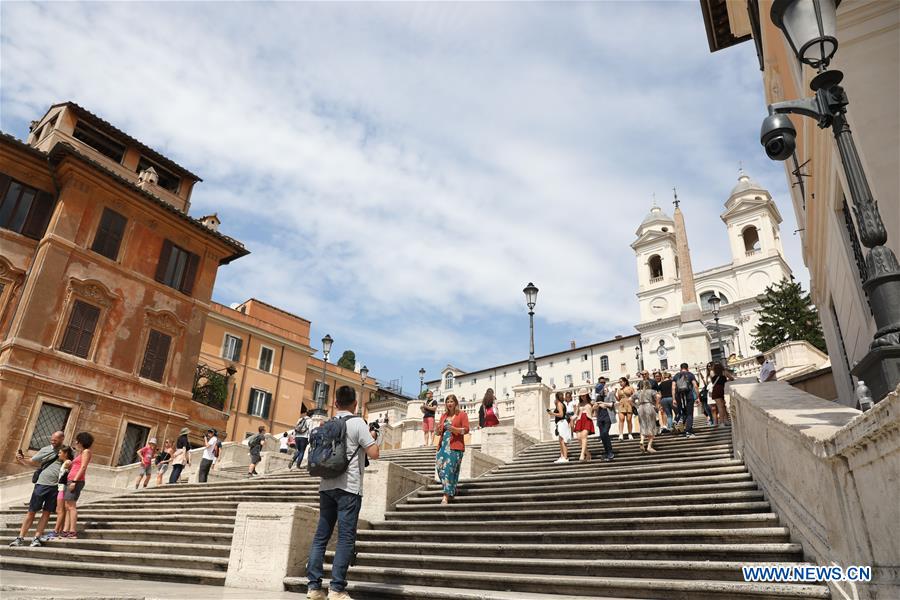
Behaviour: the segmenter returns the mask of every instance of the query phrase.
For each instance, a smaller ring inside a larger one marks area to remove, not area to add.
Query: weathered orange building
[[[228,439],[239,440],[257,431],[258,426],[265,425],[270,432],[282,432],[294,426],[299,417],[302,405],[312,410],[322,379],[322,360],[313,356],[315,350],[310,345],[310,322],[257,299],[250,299],[232,308],[213,302],[206,324],[201,351],[197,395],[198,400],[225,411],[229,417],[227,429]],[[339,385],[349,385],[355,388],[360,398],[363,414],[369,396],[376,388],[375,380],[368,377],[364,383],[360,374],[330,363],[327,367],[326,387],[328,412],[333,413],[333,392]]]
[[[26,144],[4,133],[0,139],[0,429],[0,475],[19,471],[12,461],[16,448],[34,449],[46,444],[51,432],[62,428],[69,438],[82,429],[95,433],[95,462],[113,465],[133,462],[135,449],[149,437],[174,437],[182,427],[190,427],[195,435],[210,426],[223,428],[226,414],[192,400],[192,388],[218,267],[248,253],[240,243],[216,231],[217,222],[196,220],[187,214],[193,186],[200,178],[76,104],[53,105],[41,119],[33,123]]]

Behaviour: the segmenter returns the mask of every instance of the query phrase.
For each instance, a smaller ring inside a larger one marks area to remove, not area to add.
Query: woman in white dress
[[[560,444],[560,457],[554,462],[561,463],[568,462],[568,452],[567,443],[571,437],[571,432],[568,421],[567,412],[567,408],[563,392],[556,392],[555,396],[554,407],[546,410],[554,417],[555,423],[555,432]]]

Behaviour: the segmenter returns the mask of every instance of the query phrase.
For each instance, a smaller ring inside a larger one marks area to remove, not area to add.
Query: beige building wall
[[[867,353],[876,328],[864,294],[854,252],[853,229],[846,221],[855,217],[844,212],[844,197],[848,189],[831,129],[820,129],[810,117],[790,116],[797,130],[797,159],[804,167],[805,198],[797,186],[789,186],[800,232],[804,260],[809,269],[811,297],[819,309],[840,403],[856,406],[850,368]],[[844,72],[843,85],[849,97],[848,118],[864,168],[888,234],[887,246],[900,255],[900,109],[898,103],[900,88],[900,2],[880,0],[844,0],[837,9],[837,33],[839,48],[830,68]],[[808,84],[816,72],[807,67],[801,68],[782,32],[770,22],[771,1],[763,0],[758,3],[759,30],[753,33],[761,48],[765,99],[768,104],[812,95]],[[712,31],[708,12],[717,10],[717,0],[707,0],[703,6],[712,51],[733,44],[719,31]],[[795,182],[791,160],[784,162],[785,175],[790,183]],[[731,33],[738,37],[747,25],[731,21]],[[765,116],[764,107],[760,107],[760,123]],[[729,3],[728,14],[736,14]]]

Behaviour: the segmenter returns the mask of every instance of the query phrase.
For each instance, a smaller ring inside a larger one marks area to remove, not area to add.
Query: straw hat
[[[179,435],[188,435],[190,432],[189,428],[185,427],[180,430]]]
[[[578,390],[577,395],[578,397],[585,395],[589,396],[590,394],[589,389],[585,387],[583,387]]]

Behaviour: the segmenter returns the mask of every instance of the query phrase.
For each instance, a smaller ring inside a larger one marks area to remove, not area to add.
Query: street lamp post
[[[721,299],[714,291],[708,301],[712,309],[715,323],[717,339],[721,355],[720,356],[719,362],[724,365],[723,358],[726,355],[722,341],[719,320],[720,307],[721,303]]]
[[[330,335],[326,334],[322,339],[323,363],[322,382],[320,388],[320,392],[317,396],[316,401],[316,406],[311,416],[325,417],[328,414],[324,407],[326,402],[326,382],[327,373],[326,371],[328,359],[332,346],[333,340]]]
[[[770,15],[774,24],[781,29],[799,61],[816,69],[818,73],[810,82],[814,96],[768,105],[769,116],[763,122],[761,140],[770,159],[782,161],[793,155],[796,145],[796,130],[787,114],[794,113],[815,119],[819,127],[832,129],[852,201],[861,240],[868,250],[863,285],[877,328],[868,353],[851,370],[852,374],[866,381],[876,400],[884,398],[900,378],[900,265],[893,251],[887,245],[887,232],[870,188],[847,121],[848,96],[840,85],[844,73],[827,68],[838,47],[836,35],[836,6],[841,0],[774,0]]]
[[[369,371],[367,367],[363,365],[360,370],[361,384],[361,397],[358,403],[358,414],[362,416],[362,408],[365,396],[365,385],[366,381]]]
[[[522,379],[522,384],[532,384],[541,382],[541,378],[536,371],[536,365],[534,349],[534,310],[538,289],[533,283],[529,282],[529,284],[522,290],[526,296],[526,303],[529,309],[530,329],[530,345],[528,365],[528,370]]]
[[[426,371],[424,368],[420,368],[418,372],[420,379],[420,389],[419,396],[421,397],[424,387],[424,377],[426,373]]]

